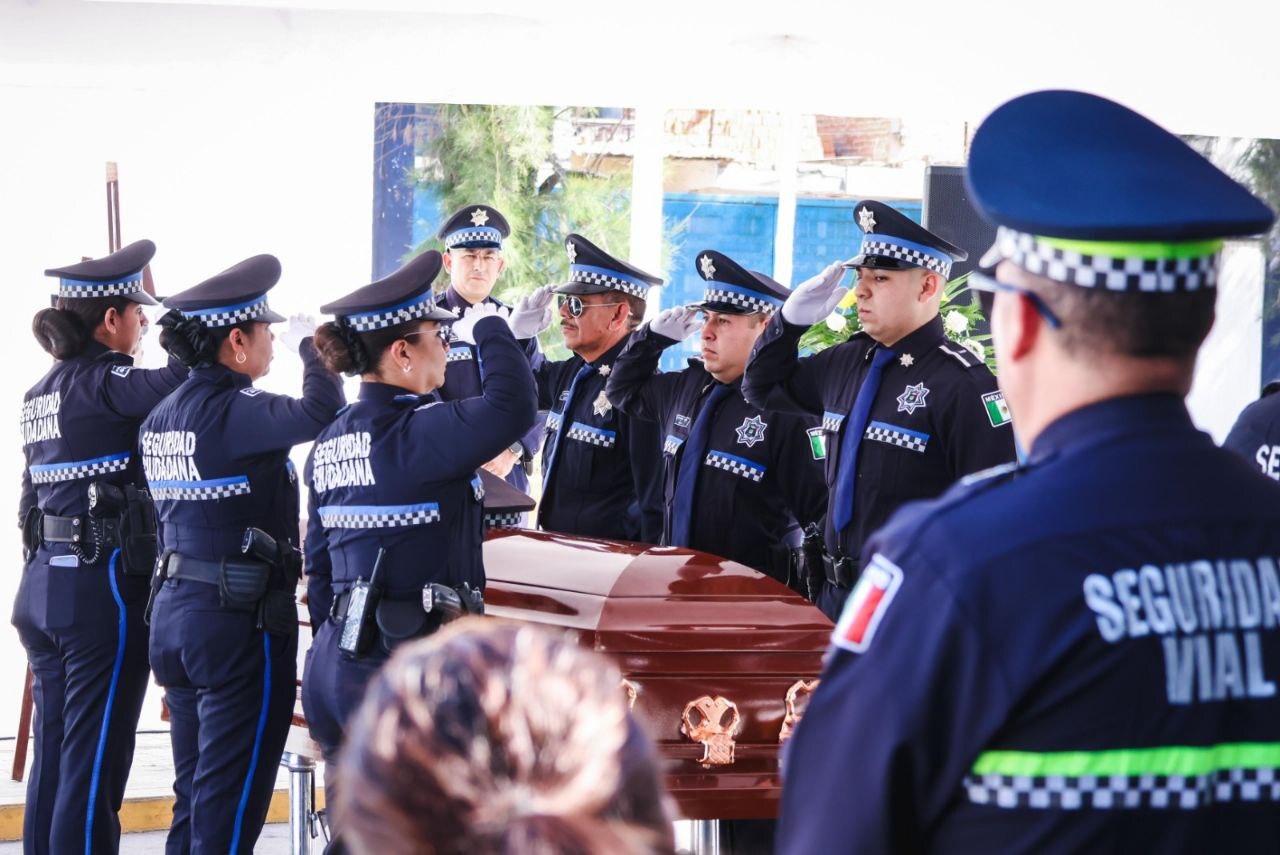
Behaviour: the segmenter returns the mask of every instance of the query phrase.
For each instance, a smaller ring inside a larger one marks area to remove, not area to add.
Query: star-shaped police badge
[[[602,390],[593,403],[593,411],[596,416],[602,417],[606,415],[612,407],[606,395],[605,391]]]
[[[600,375],[604,377],[608,377],[612,370],[612,366],[609,364],[606,364],[599,366],[598,371]]]
[[[703,255],[699,260],[701,271],[704,277],[708,279],[713,279],[715,275],[716,271],[713,260],[710,256]]]
[[[904,353],[900,358],[900,363],[902,367],[909,367],[913,365],[914,361],[914,357],[908,353]]]
[[[484,226],[487,222],[489,215],[482,209],[477,209],[472,213],[470,218],[473,226]]]
[[[566,254],[571,265],[576,263],[576,248],[572,241],[568,241],[565,245]]]
[[[865,233],[872,233],[876,224],[874,212],[865,207],[858,210],[858,220],[859,228]]]
[[[763,441],[767,425],[758,415],[747,418],[736,430],[738,443],[745,445],[750,448],[759,442]]]
[[[922,383],[906,386],[903,393],[897,397],[898,411],[913,414],[916,409],[926,407],[925,400],[930,391]]]

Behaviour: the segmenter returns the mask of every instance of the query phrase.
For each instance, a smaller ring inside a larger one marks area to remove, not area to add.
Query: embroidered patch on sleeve
[[[1011,414],[1001,390],[982,395],[982,401],[987,413],[990,422],[993,427],[998,427],[1011,422]]]
[[[848,599],[833,634],[833,643],[842,649],[857,653],[866,652],[903,579],[903,571],[878,552],[864,570]]]

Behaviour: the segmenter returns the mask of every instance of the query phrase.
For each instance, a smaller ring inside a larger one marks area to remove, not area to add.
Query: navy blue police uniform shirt
[[[302,398],[269,393],[253,386],[249,376],[219,364],[192,369],[187,380],[157,407],[142,425],[141,448],[149,489],[156,502],[162,548],[191,557],[212,561],[239,555],[245,528],[257,525],[275,538],[298,542],[300,513],[297,476],[288,454],[294,445],[313,440],[321,428],[330,422],[344,402],[341,379],[324,367],[309,337],[299,348],[304,367]]]
[[[658,543],[661,537],[663,516],[660,471],[661,436],[656,422],[635,418],[619,412],[608,399],[604,389],[615,362],[627,343],[625,338],[590,364],[593,370],[576,385],[570,411],[563,412],[571,384],[586,362],[577,355],[562,361],[545,360],[534,370],[540,410],[549,410],[542,456],[544,486],[548,462],[555,448],[557,432],[562,419],[568,421],[550,493],[544,491],[538,509],[538,525],[545,530],[602,538]]]
[[[1224,441],[1224,447],[1239,454],[1251,462],[1264,474],[1273,479],[1280,480],[1280,381],[1268,385],[1263,397],[1246,407]]]
[[[1272,849],[1280,839],[1280,569],[1280,489],[1193,427],[1182,400],[1167,394],[1112,399],[1074,411],[1051,424],[1036,440],[1026,465],[967,479],[938,499],[907,506],[866,544],[864,574],[845,606],[821,680],[785,756],[779,852],[1224,852]]]
[[[436,391],[441,399],[447,401],[460,400],[481,395],[481,364],[477,357],[477,349],[475,345],[460,341],[451,336],[447,361],[445,383]],[[540,449],[544,426],[543,419],[539,417],[520,440],[526,458],[531,459]],[[460,316],[471,304],[451,287],[436,297],[436,304]],[[522,465],[516,464],[505,480],[525,492],[528,487],[528,478]],[[543,359],[536,339],[530,339],[521,343],[527,358],[532,366],[537,366]],[[506,304],[490,296],[484,301],[500,308],[509,308]]]
[[[187,369],[174,359],[161,369],[134,368],[132,357],[111,350],[94,339],[77,357],[59,361],[25,395],[20,418],[26,461],[19,511],[19,525],[33,505],[54,516],[74,516],[87,512],[87,487],[93,480],[102,480],[118,485],[141,483],[137,428],[149,412],[187,376]]]
[[[823,477],[821,444],[812,442],[811,430],[821,430],[815,418],[763,411],[744,400],[735,380],[735,391],[718,404],[696,486],[689,546],[741,562],[786,583],[788,546],[798,546],[803,525],[821,521],[826,509],[827,493]],[[677,342],[644,326],[631,336],[606,384],[609,400],[624,413],[657,422],[663,435],[662,480],[665,512],[662,544],[671,544],[675,488],[683,447],[716,382],[700,360],[690,359],[685,370],[656,374],[662,351]]]
[[[990,371],[974,354],[946,337],[940,316],[935,318],[891,347],[896,356],[884,367],[880,387],[859,447],[854,502],[854,518],[843,531],[835,532],[832,512],[827,514],[825,538],[829,552],[857,559],[867,538],[907,501],[937,496],[960,477],[1014,460],[1016,456],[1007,408]],[[844,425],[879,344],[861,331],[848,341],[807,358],[798,358],[797,343],[807,327],[786,323],[778,311],[760,337],[741,383],[746,399],[762,409],[820,416],[826,436],[826,482],[834,502]]]
[[[386,550],[379,580],[387,597],[398,598],[419,594],[424,584],[435,582],[484,589],[485,578],[481,551],[483,535],[483,491],[475,468],[509,446],[513,425],[528,425],[536,416],[532,379],[524,352],[500,317],[477,321],[474,333],[487,367],[483,396],[442,403],[434,395],[415,396],[401,388],[380,383],[362,382],[359,400],[346,409],[318,437],[306,464],[305,479],[309,488],[306,554],[309,606],[314,628],[327,619],[332,600],[359,578],[369,579],[379,548]]]

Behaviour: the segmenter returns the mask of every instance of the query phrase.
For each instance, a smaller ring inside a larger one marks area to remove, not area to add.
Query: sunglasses
[[[571,317],[578,318],[589,308],[623,305],[625,301],[619,301],[589,304],[585,304],[578,295],[565,297],[561,295],[558,299],[558,306],[561,308],[567,308],[568,313]]]
[[[448,328],[439,328],[432,330],[421,330],[405,334],[401,338],[408,339],[418,336],[429,335],[437,336],[441,342],[447,346],[450,341],[450,332]]]
[[[968,286],[977,292],[980,306],[985,317],[990,320],[994,303],[995,291],[1002,291],[1027,297],[1037,311],[1051,328],[1058,329],[1062,327],[1062,322],[1052,311],[1040,296],[1033,291],[1006,283],[976,271],[969,273]]]

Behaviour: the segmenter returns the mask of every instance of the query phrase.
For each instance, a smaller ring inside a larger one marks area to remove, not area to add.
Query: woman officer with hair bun
[[[154,521],[148,501],[132,489],[140,480],[136,439],[140,422],[188,373],[180,363],[152,371],[133,367],[133,356],[148,325],[142,306],[157,304],[142,288],[143,270],[155,253],[154,243],[143,239],[103,258],[45,271],[60,280],[56,306],[38,311],[31,326],[38,342],[57,362],[25,396],[21,416],[25,459],[19,514],[27,560],[11,618],[31,662],[36,715],[34,761],[28,782],[23,837],[28,853],[81,851],[101,853],[117,852],[120,830],[117,816],[131,763],[138,720],[148,678],[144,609],[155,552]],[[132,512],[121,526],[123,508],[106,496],[123,496],[127,487]],[[90,506],[89,485],[101,499]]]
[[[283,338],[304,360],[303,395],[299,398],[263,392],[252,384],[268,372],[273,350],[269,324],[285,320],[267,306],[267,293],[280,278],[280,264],[274,257],[260,254],[164,301],[171,310],[161,320],[161,345],[191,368],[190,378],[154,410],[142,426],[141,445],[148,482],[156,502],[164,550],[153,607],[150,660],[158,681],[166,690],[175,767],[175,807],[166,850],[171,853],[251,853],[263,825],[295,702],[297,619],[293,596],[301,564],[294,547],[300,514],[298,488],[289,453],[293,445],[312,440],[344,404],[341,381],[323,365],[309,338],[312,324],[295,316]]]
[[[492,304],[474,305],[459,319],[435,305],[430,288],[441,267],[441,254],[428,250],[393,274],[321,308],[338,319],[317,329],[316,344],[330,368],[362,377],[359,398],[317,437],[304,474],[310,493],[306,550],[309,604],[315,634],[303,683],[303,702],[312,735],[332,765],[349,715],[358,703],[368,680],[397,643],[425,634],[460,611],[478,611],[485,579],[481,553],[483,493],[476,470],[528,431],[536,416],[535,388],[526,356]],[[474,344],[485,368],[481,396],[443,403],[428,395],[444,381],[449,332],[444,323],[453,322],[453,335]]]

